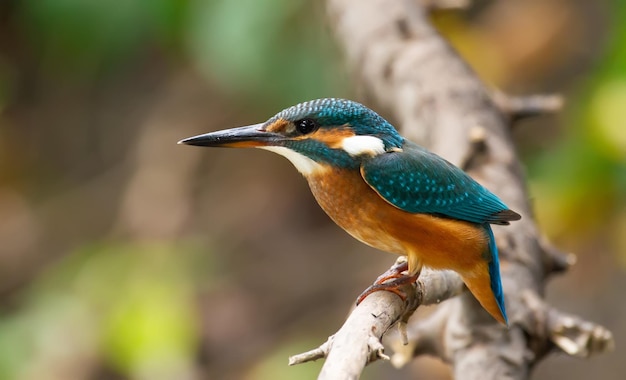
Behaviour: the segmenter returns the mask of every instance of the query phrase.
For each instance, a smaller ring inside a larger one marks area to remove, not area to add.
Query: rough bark
[[[522,220],[505,227],[493,227],[499,249],[509,326],[505,327],[492,320],[467,291],[443,303],[438,311],[425,320],[412,320],[408,328],[410,340],[407,346],[399,346],[391,362],[400,366],[415,356],[425,354],[435,355],[452,365],[455,379],[527,379],[534,365],[556,348],[568,354],[585,357],[610,349],[613,344],[611,333],[603,327],[560,312],[543,301],[544,288],[549,275],[566,270],[574,261],[571,256],[558,251],[543,238],[534,221],[526,188],[524,173],[510,135],[513,121],[520,117],[530,116],[558,108],[560,100],[554,97],[508,98],[504,94],[491,92],[429,23],[425,2],[376,0],[326,0],[330,22],[362,93],[376,108],[385,110],[406,137],[423,145],[462,168],[505,201],[508,206],[522,215]],[[351,317],[333,339],[326,343],[324,355],[328,358],[320,377],[332,379],[357,378],[368,360],[384,357],[372,338],[372,321]],[[381,310],[379,304],[363,303],[353,312],[361,315],[386,313],[385,325],[376,326],[377,339],[410,309],[410,301],[403,306],[396,295],[380,291],[375,299],[388,305]],[[435,285],[438,276],[449,277],[449,272],[433,272],[419,283],[415,305],[423,302],[421,291],[429,292],[431,299],[443,300],[456,293]],[[338,345],[336,339],[344,329],[350,329],[350,345]],[[346,372],[335,364],[347,361],[358,364]],[[351,346],[370,347],[356,356]]]

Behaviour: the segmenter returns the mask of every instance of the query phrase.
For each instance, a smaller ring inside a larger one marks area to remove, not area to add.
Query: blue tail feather
[[[500,271],[498,252],[494,235],[489,223],[484,225],[489,237],[489,250],[491,255],[491,259],[489,262],[488,267],[490,278],[490,285],[495,298],[505,321],[508,326],[508,319],[506,313]]]

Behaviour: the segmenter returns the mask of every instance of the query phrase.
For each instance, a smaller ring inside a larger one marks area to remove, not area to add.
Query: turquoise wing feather
[[[460,169],[440,157],[413,143],[406,141],[401,151],[382,154],[364,161],[361,166],[361,173],[365,181],[382,197],[394,206],[411,213],[429,213],[476,223],[508,224],[509,221],[520,219],[519,215],[511,210],[497,197],[470,177]]]

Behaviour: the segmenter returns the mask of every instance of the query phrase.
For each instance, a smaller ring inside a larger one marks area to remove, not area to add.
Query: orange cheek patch
[[[283,133],[289,124],[288,120],[282,119],[278,119],[273,123],[267,126],[265,129],[267,132],[278,133]]]
[[[302,137],[313,139],[322,142],[332,149],[340,149],[344,138],[355,136],[355,134],[350,129],[346,128],[339,128],[337,129],[320,129],[312,134]]]

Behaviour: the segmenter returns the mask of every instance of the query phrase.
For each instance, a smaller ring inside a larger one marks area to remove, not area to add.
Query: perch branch
[[[464,284],[456,273],[449,271],[433,271],[425,269],[415,285],[406,285],[403,290],[408,296],[406,301],[402,301],[399,296],[391,292],[379,291],[371,294],[367,297],[356,307],[352,311],[342,327],[322,345],[312,350],[289,358],[289,366],[327,357],[319,379],[346,379],[357,378],[367,363],[379,359],[390,359],[384,353],[381,341],[383,334],[395,324],[402,326],[401,322],[411,314],[418,305],[436,304],[461,293],[464,289]]]

